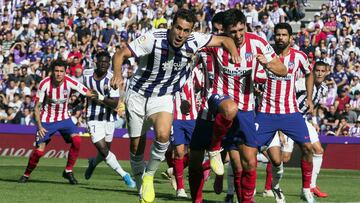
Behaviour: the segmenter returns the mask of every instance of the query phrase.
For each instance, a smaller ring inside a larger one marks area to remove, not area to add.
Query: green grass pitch
[[[135,190],[136,189],[128,189],[120,178],[105,164],[101,163],[95,171],[91,180],[84,180],[84,172],[87,166],[87,160],[82,159],[78,161],[74,170],[75,177],[79,180],[79,185],[69,185],[67,181],[61,177],[66,161],[65,159],[41,159],[37,169],[33,173],[28,183],[24,184],[17,183],[18,178],[21,176],[27,163],[27,158],[0,157],[0,202],[103,202],[134,203],[139,202]],[[318,184],[322,190],[329,193],[329,197],[324,199],[317,198],[317,202],[360,202],[360,171],[342,170],[322,170],[318,180]],[[281,184],[283,190],[286,197],[287,202],[301,202],[299,196],[301,185],[300,169],[289,168],[285,168],[285,174]],[[168,180],[162,179],[160,173],[166,169],[166,165],[164,162],[157,173],[154,183],[155,183],[156,198],[155,201],[160,203],[167,202],[181,203],[182,202],[190,202],[190,200],[179,200],[175,199],[175,192],[172,188]],[[224,192],[220,195],[216,195],[213,191],[212,186],[215,176],[211,176],[204,189],[204,202],[221,202],[225,196],[226,182],[224,182]],[[260,166],[258,169],[257,192],[255,199],[257,203],[276,202],[271,198],[264,198],[260,195],[264,188],[265,176],[265,168]],[[128,161],[121,161],[121,164],[125,170],[130,171],[130,166]],[[185,180],[187,193],[190,197],[187,181]]]

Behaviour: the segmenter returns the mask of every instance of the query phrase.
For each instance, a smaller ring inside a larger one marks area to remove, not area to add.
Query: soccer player
[[[106,164],[112,168],[116,173],[122,177],[128,187],[133,188],[135,187],[135,183],[127,172],[123,170],[117,160],[115,154],[110,151],[110,147],[115,129],[116,112],[113,110],[117,107],[119,98],[119,91],[113,90],[110,86],[110,79],[112,78],[112,74],[109,70],[111,57],[108,52],[103,51],[96,54],[96,70],[88,69],[84,71],[84,85],[90,89],[95,90],[97,97],[96,99],[88,100],[87,111],[87,118],[88,128],[90,132],[92,141],[97,149],[98,153],[96,158],[90,158],[88,167],[85,172],[85,179],[90,179],[95,168],[101,161],[105,160]]]
[[[231,36],[237,47],[237,50],[242,59],[240,63],[235,63],[231,62],[229,52],[221,48],[214,47],[210,48],[204,48],[202,51],[208,54],[203,60],[208,71],[204,73],[206,79],[205,83],[207,91],[203,93],[201,107],[192,139],[190,145],[189,184],[190,182],[191,195],[194,202],[202,202],[202,190],[204,182],[203,176],[201,172],[201,165],[204,155],[204,151],[210,148],[209,154],[211,167],[217,175],[222,175],[224,170],[220,154],[221,143],[225,135],[231,128],[235,128],[229,133],[235,133],[232,139],[238,139],[239,147],[241,151],[242,159],[242,168],[238,150],[237,155],[232,157],[238,161],[237,167],[234,165],[234,182],[236,185],[238,197],[242,202],[250,202],[252,198],[255,187],[256,175],[256,164],[257,144],[255,140],[256,133],[254,115],[254,94],[253,79],[259,63],[266,65],[267,69],[279,75],[285,75],[286,68],[277,57],[270,44],[260,37],[252,33],[246,32],[246,19],[244,15],[241,11],[234,9],[230,9],[224,13],[223,24],[225,34]]]
[[[75,125],[72,121],[68,112],[68,102],[71,90],[75,90],[81,94],[91,98],[96,96],[83,85],[79,82],[75,81],[65,74],[67,66],[67,63],[61,60],[56,60],[50,65],[51,74],[40,82],[36,96],[35,113],[35,117],[37,128],[35,148],[29,158],[29,161],[24,174],[18,181],[20,183],[26,183],[28,180],[31,173],[36,167],[40,159],[44,154],[46,146],[50,141],[52,136],[58,131],[63,137],[66,143],[72,143],[68,154],[67,166],[63,172],[63,177],[68,180],[70,184],[76,184],[78,183],[73,174],[73,168],[78,157],[81,143],[81,139],[78,133],[79,132]]]
[[[125,102],[127,107],[126,112],[129,127],[130,145],[130,162],[138,188],[139,190],[141,185],[141,197],[143,202],[153,202],[155,198],[155,193],[153,183],[154,175],[159,165],[163,159],[169,144],[170,131],[173,118],[173,94],[180,90],[190,75],[192,67],[190,64],[195,53],[199,49],[205,46],[222,46],[229,50],[231,57],[235,62],[239,62],[239,57],[233,41],[231,38],[191,32],[196,21],[194,13],[188,10],[180,9],[174,16],[173,24],[170,29],[159,29],[148,32],[133,41],[126,47],[117,52],[114,57],[114,75],[112,79],[111,84],[116,88],[124,86],[120,67],[124,59],[134,56],[138,58],[139,62],[139,67],[137,71],[134,75],[129,88]],[[144,175],[144,152],[146,137],[146,132],[151,124],[153,125],[155,133],[155,139],[152,146],[150,159],[146,167]]]
[[[309,108],[306,104],[306,90],[297,87],[297,102],[299,106],[299,110],[303,115],[305,119],[306,125],[308,130],[314,153],[313,156],[313,167],[310,186],[311,188],[311,192],[317,196],[323,198],[327,197],[329,195],[326,193],[321,191],[319,187],[316,184],[317,177],[320,171],[323,158],[324,149],[322,147],[318,137],[318,134],[314,126],[307,120],[307,116],[312,116],[309,113]],[[321,61],[315,62],[314,68],[312,73],[314,76],[314,86],[312,99],[315,106],[319,105],[320,100],[327,95],[328,88],[324,81],[327,74],[327,64]],[[290,159],[292,154],[293,149],[294,141],[287,136],[280,132],[280,139],[283,135],[282,142],[281,142],[278,136],[275,136],[273,140],[268,148],[277,147],[278,152],[281,148],[283,163],[287,163]],[[275,177],[275,181],[278,182],[281,180],[276,180],[284,176],[281,174]],[[281,169],[280,172],[284,172]]]
[[[279,129],[300,145],[302,153],[301,165],[302,173],[302,181],[303,185],[302,196],[307,202],[314,202],[313,196],[310,190],[310,185],[312,169],[312,146],[309,137],[309,133],[307,129],[306,124],[297,106],[295,87],[296,74],[299,69],[305,74],[307,95],[306,96],[306,103],[312,113],[313,104],[312,100],[313,86],[313,76],[306,55],[302,52],[294,49],[290,47],[290,37],[292,34],[292,29],[290,25],[286,23],[280,23],[275,26],[275,52],[279,55],[281,60],[286,67],[288,72],[287,76],[281,77],[277,76],[269,72],[267,81],[265,83],[264,90],[256,117],[257,133],[257,139],[259,146],[269,145],[275,134]],[[278,182],[274,181],[284,168],[281,159],[281,153],[278,151],[271,151],[276,148],[271,148],[267,151],[273,164],[274,178],[272,185],[274,194],[277,202],[284,202],[285,198],[282,191],[279,186]]]

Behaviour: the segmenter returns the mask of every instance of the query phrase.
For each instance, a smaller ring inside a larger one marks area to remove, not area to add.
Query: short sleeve
[[[45,96],[45,88],[39,88],[37,92],[36,93],[36,100],[40,102],[41,103],[43,103]]]
[[[109,93],[111,99],[112,98],[119,98],[120,96],[119,90],[115,90],[112,88],[110,88],[110,95]]]
[[[258,40],[260,41],[259,46],[260,49],[263,55],[264,55],[268,62],[272,61],[276,56],[276,54],[274,50],[270,44],[265,40],[261,38]]]
[[[135,57],[138,57],[147,55],[151,53],[154,46],[155,40],[155,36],[154,38],[153,32],[149,32],[142,35],[133,41],[127,46]]]
[[[199,49],[205,46],[209,43],[212,38],[212,35],[210,34],[201,33],[197,32],[193,32],[194,40],[195,40],[198,47],[198,49]]]

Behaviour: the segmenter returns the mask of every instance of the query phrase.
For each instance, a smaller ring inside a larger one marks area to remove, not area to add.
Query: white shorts
[[[292,152],[293,150],[294,141],[291,138],[287,137],[284,133],[285,143],[284,145],[281,145],[279,137],[279,136],[277,131],[272,141],[268,147],[268,148],[275,147],[279,147],[281,146],[281,151],[286,152]],[[305,120],[308,131],[309,132],[310,140],[312,144],[318,141],[319,141],[318,133],[317,133],[315,128],[311,123],[306,120]]]
[[[146,132],[150,128],[152,124],[149,119],[149,116],[159,112],[166,112],[173,113],[173,95],[167,95],[156,97],[145,97],[137,93],[132,90],[128,90],[126,97],[125,103],[126,107],[126,115],[128,126],[128,131],[129,137],[135,138],[141,136],[141,132]]]
[[[115,129],[115,124],[114,122],[102,121],[88,121],[88,126],[89,132],[91,135],[92,142],[95,143],[99,141],[104,138],[106,142],[110,142],[112,141]]]

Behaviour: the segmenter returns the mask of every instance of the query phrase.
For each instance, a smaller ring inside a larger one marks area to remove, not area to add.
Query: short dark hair
[[[279,23],[275,25],[274,30],[275,35],[276,34],[277,30],[282,29],[286,29],[288,32],[289,36],[292,36],[292,26],[291,28],[290,24],[286,23]]]
[[[65,71],[67,69],[68,65],[69,64],[65,61],[59,58],[58,59],[52,62],[50,66],[50,71],[53,72],[56,66],[61,66],[65,67]]]
[[[322,61],[317,61],[314,65],[313,71],[315,71],[315,68],[316,70],[318,66],[325,66],[325,69],[328,65],[328,64]]]
[[[196,21],[196,17],[193,11],[185,9],[179,9],[175,14],[173,21],[175,23],[176,23],[178,18],[180,18],[186,20],[188,22],[192,23],[194,25],[197,20]]]
[[[226,13],[221,11],[217,13],[216,13],[213,17],[211,21],[212,25],[214,26],[215,23],[222,24],[223,24],[223,19],[225,14]]]
[[[111,60],[111,56],[110,56],[109,52],[105,51],[100,51],[102,52],[98,52],[96,55],[96,58],[98,62],[101,57],[106,57],[110,60]]]
[[[246,18],[242,11],[241,11],[237,9],[230,9],[224,12],[223,21],[223,25],[224,29],[226,29],[230,26],[233,26],[239,23],[246,25]]]

